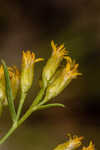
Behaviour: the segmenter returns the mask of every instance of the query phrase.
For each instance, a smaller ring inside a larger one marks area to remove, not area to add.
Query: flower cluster
[[[46,86],[47,87],[46,94],[44,100],[45,101],[51,100],[50,99],[55,97],[63,91],[65,87],[67,87],[70,82],[78,76],[82,74],[78,72],[78,68],[79,64],[75,63],[75,60],[72,60],[71,57],[67,56],[68,54],[69,53],[65,50],[64,45],[61,45],[57,47],[56,46],[52,40],[51,45],[53,49],[52,55],[51,56],[48,61],[43,70],[42,76],[43,80],[43,86]],[[65,61],[65,65],[63,67],[62,62]]]
[[[75,63],[75,60],[72,60],[68,55],[68,51],[64,48],[64,44],[58,46],[52,41],[51,40],[52,53],[46,64],[43,69],[42,76],[42,86],[39,92],[28,109],[22,117],[21,114],[27,94],[32,85],[34,76],[34,67],[35,63],[43,60],[43,58],[40,58],[36,59],[34,53],[29,51],[29,50],[25,52],[23,50],[22,54],[22,58],[21,73],[15,66],[13,67],[7,67],[5,62],[2,59],[2,64],[0,68],[0,111],[2,110],[2,106],[6,105],[10,108],[9,109],[11,116],[12,122],[12,127],[4,137],[0,139],[0,144],[1,144],[19,127],[33,112],[41,109],[45,109],[51,107],[59,106],[60,107],[64,107],[64,104],[54,103],[47,104],[47,102],[58,95],[67,87],[70,82],[78,76],[82,74],[78,72],[78,68],[79,64]],[[55,150],[72,150],[79,147],[81,144],[82,137],[72,137],[68,142],[61,145],[56,148]],[[20,98],[17,111],[16,111],[14,103],[14,100],[16,97],[18,90],[20,91]],[[87,150],[89,149],[93,150],[92,147],[91,149],[92,145],[91,143],[88,149],[87,147]],[[86,149],[84,146],[83,150]]]
[[[79,75],[81,75],[82,74],[78,72],[78,68],[79,64],[75,63],[75,60],[72,60],[71,57],[68,56],[68,51],[64,48],[64,44],[63,44],[59,46],[55,45],[53,41],[51,41],[52,51],[53,49],[51,56],[48,60],[46,64],[43,69],[42,76],[42,86],[45,90],[45,93],[44,102],[46,102],[60,94],[64,89],[66,87],[67,87],[70,82]],[[32,54],[29,50],[27,51],[22,53],[22,69],[20,74],[18,70],[16,67],[8,67],[9,76],[10,76],[11,85],[12,89],[13,99],[15,99],[18,90],[21,85],[21,89],[22,93],[27,93],[27,92],[31,87],[33,82],[34,72],[34,65],[35,63],[43,60],[43,58],[41,58],[35,59],[35,55],[32,51]],[[5,85],[5,80],[3,67],[1,64],[0,71],[0,104],[2,104],[2,103],[7,105],[7,101]],[[62,65],[62,62],[65,62],[65,65]]]
[[[54,150],[73,150],[79,148],[82,144],[83,137],[72,136],[74,137],[70,137],[68,141],[64,143],[57,146]],[[82,150],[95,150],[95,149],[94,145],[91,141],[88,147],[83,147]]]
[[[63,44],[59,46],[56,46],[52,40],[51,43],[51,44],[53,51],[50,58],[48,59],[47,63],[44,68],[43,71],[42,75],[43,81],[43,86],[45,86],[46,87],[49,81],[55,73],[60,64],[63,60],[65,55],[69,54],[68,53],[65,49]]]
[[[20,88],[21,85],[21,89],[23,92],[27,92],[31,86],[33,81],[34,69],[34,65],[35,63],[43,60],[43,58],[41,58],[35,59],[35,55],[32,51],[32,54],[29,50],[25,52],[23,50],[22,57],[22,69],[20,74],[20,72],[17,68],[16,66],[8,67],[9,76],[11,84],[12,92],[13,99],[15,99],[18,91]],[[0,112],[2,112],[2,106],[7,106],[8,104],[6,92],[6,89],[4,71],[3,65],[1,65],[0,68]]]

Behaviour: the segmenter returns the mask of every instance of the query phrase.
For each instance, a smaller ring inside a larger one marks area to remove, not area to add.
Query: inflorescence
[[[25,52],[24,50],[22,53],[22,59],[21,72],[14,66],[11,67],[7,67],[5,62],[2,59],[2,64],[0,67],[0,109],[1,115],[4,106],[8,106],[10,113],[12,121],[12,125],[10,129],[6,135],[0,139],[0,144],[1,144],[6,141],[9,136],[30,116],[33,112],[39,110],[57,106],[62,107],[64,107],[64,105],[59,103],[49,103],[49,101],[60,94],[69,84],[73,79],[75,79],[82,74],[78,72],[78,70],[79,64],[74,61],[68,54],[68,52],[65,48],[63,44],[59,46],[55,45],[53,40],[51,42],[52,51],[51,55],[43,69],[42,74],[41,88],[34,100],[33,100],[31,105],[28,109],[23,116],[21,116],[22,108],[29,90],[31,87],[33,83],[34,77],[34,71],[35,63],[44,60],[43,58],[35,58],[35,54],[29,50]],[[55,150],[72,150],[77,148],[81,145],[81,141],[84,137],[74,137],[69,139],[69,141],[65,143],[60,145],[55,148]],[[18,108],[16,112],[15,108],[14,101],[18,93],[18,90],[20,93],[20,98]],[[87,147],[83,147],[83,149],[81,150],[94,150],[93,144],[92,143]]]

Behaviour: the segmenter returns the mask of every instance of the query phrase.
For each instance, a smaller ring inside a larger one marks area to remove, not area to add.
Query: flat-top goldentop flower
[[[8,70],[11,83],[12,93],[13,98],[14,100],[16,96],[19,88],[20,82],[20,74],[18,70],[15,66],[11,67],[8,67]],[[0,69],[0,101],[5,105],[9,104],[7,103],[6,90],[5,79],[3,66],[1,64]]]
[[[20,74],[19,70],[15,67],[17,66],[12,66],[14,67],[8,67],[9,76],[11,81],[11,85],[13,97],[14,100],[16,96],[20,86]]]
[[[95,147],[93,143],[91,141],[88,147],[83,147],[83,149],[81,150],[95,150]]]
[[[74,150],[80,147],[82,144],[83,137],[72,136],[74,137],[72,139],[71,136],[69,136],[69,140],[66,142],[57,146],[54,150]],[[88,147],[83,146],[82,149],[83,150],[95,150],[95,147],[93,143],[91,141]]]
[[[48,82],[52,77],[55,73],[60,64],[64,58],[64,56],[68,54],[68,53],[65,49],[63,44],[59,46],[56,46],[53,41],[51,41],[51,45],[53,50],[51,56],[48,60],[43,70],[42,76],[43,82],[43,86],[46,87],[48,83]]]
[[[76,64],[74,60],[73,62],[72,59],[68,56],[69,57],[65,57],[66,61],[66,66],[64,68],[60,69],[60,72],[57,72],[57,76],[55,73],[54,79],[52,79],[53,82],[49,85],[46,91],[45,101],[47,101],[51,99],[52,98],[53,98],[62,92],[65,87],[67,87],[67,86],[72,80],[73,79],[77,77],[79,75],[80,75],[82,74],[78,72],[78,68],[79,64]],[[55,77],[56,75],[56,79]]]
[[[3,103],[6,98],[5,84],[4,72],[3,67],[1,64],[0,69],[0,102]]]
[[[67,60],[66,68],[65,68],[67,75],[67,77],[73,79],[77,77],[78,75],[82,75],[82,73],[79,73],[77,69],[78,69],[79,64],[75,64],[75,60],[72,61],[71,57],[68,56],[64,58]]]
[[[22,61],[22,65],[21,80],[21,88],[23,92],[27,92],[30,88],[32,84],[33,80],[34,70],[34,64],[39,61],[42,61],[44,59],[42,58],[35,59],[35,55],[32,51],[32,54],[29,50],[25,52],[23,50]]]
[[[81,142],[83,138],[84,137],[79,137],[75,136],[72,138],[70,137],[69,141],[66,142],[57,146],[54,150],[73,150],[79,147],[81,147],[79,146],[83,143]]]

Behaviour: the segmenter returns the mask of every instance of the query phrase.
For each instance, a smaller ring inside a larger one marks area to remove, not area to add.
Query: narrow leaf
[[[53,104],[42,105],[37,109],[41,110],[46,109],[52,107],[64,107],[64,105],[59,103],[55,103]]]
[[[5,62],[2,60],[2,63],[4,68],[4,72],[6,84],[6,92],[8,104],[11,115],[11,117],[13,121],[14,122],[16,118],[16,114],[13,100],[12,92],[10,80],[9,75],[9,73]]]

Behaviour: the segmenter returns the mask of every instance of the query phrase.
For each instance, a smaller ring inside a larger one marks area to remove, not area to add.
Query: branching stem
[[[32,104],[23,116],[20,120],[18,120],[21,112],[25,97],[25,95],[22,95],[21,99],[22,97],[22,99],[18,109],[17,117],[16,122],[15,121],[13,125],[5,136],[1,138],[0,143],[0,144],[4,143],[13,132],[27,119],[32,113],[33,112],[37,110],[38,110],[39,106],[40,106],[44,103],[41,102],[39,105],[39,103],[42,98],[44,94],[45,89],[41,89],[40,91],[34,100]]]

